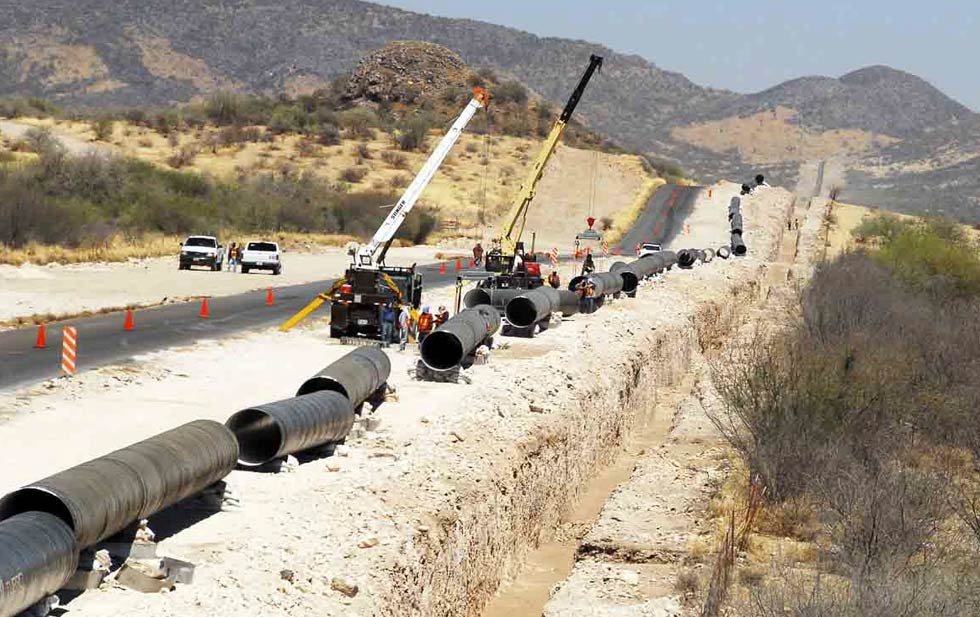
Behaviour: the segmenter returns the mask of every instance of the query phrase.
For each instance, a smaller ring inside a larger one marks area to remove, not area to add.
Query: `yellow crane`
[[[513,204],[500,229],[499,245],[487,253],[486,266],[487,271],[500,273],[499,279],[507,279],[495,281],[495,287],[530,287],[539,286],[542,282],[538,273],[535,281],[516,281],[510,276],[514,269],[516,256],[524,251],[521,239],[529,207],[534,198],[537,186],[549,161],[554,153],[572,115],[594,73],[602,68],[603,58],[592,54],[589,65],[552,128],[518,193]]]

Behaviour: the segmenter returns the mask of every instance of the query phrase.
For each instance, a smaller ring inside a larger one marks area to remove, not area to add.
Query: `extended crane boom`
[[[553,154],[572,115],[594,73],[601,68],[603,58],[593,54],[590,58],[590,63],[579,83],[567,102],[565,107],[553,126],[523,184],[508,215],[505,219],[500,231],[500,266],[508,270],[512,265],[524,227],[529,206],[535,195],[537,185],[541,178],[545,167]],[[486,268],[491,269],[492,265],[489,259]]]
[[[369,242],[357,249],[357,265],[363,267],[384,263],[384,258],[397,231],[436,172],[443,162],[469,122],[478,110],[488,104],[489,96],[483,89],[476,88],[472,99],[444,136],[413,180]]]

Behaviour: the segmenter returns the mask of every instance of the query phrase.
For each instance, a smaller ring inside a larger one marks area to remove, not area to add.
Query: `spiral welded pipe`
[[[353,426],[355,413],[351,401],[343,394],[330,390],[323,390],[292,398],[248,408],[235,413],[225,423],[239,442],[239,463],[245,466],[258,466],[288,455],[342,440],[347,436]]]
[[[463,301],[465,308],[470,308],[480,305],[487,305],[494,306],[498,308],[504,307],[512,298],[526,291],[521,289],[496,289],[474,288],[464,295]]]
[[[384,351],[375,347],[358,347],[331,364],[303,383],[297,392],[297,396],[325,390],[335,391],[344,395],[350,400],[355,409],[359,407],[387,382],[391,369],[390,360]]]
[[[122,530],[135,521],[146,518],[198,492],[220,480],[234,469],[238,458],[238,443],[231,431],[221,424],[210,420],[197,420],[69,469],[19,489],[0,500],[0,522],[29,511],[47,512],[63,520],[73,530],[79,548],[85,548]]]
[[[429,368],[436,371],[447,371],[460,366],[468,355],[472,353],[500,328],[500,314],[494,307],[487,305],[479,305],[461,311],[426,336],[420,346],[420,352],[423,363]]]
[[[55,515],[45,512],[31,511],[18,514],[0,522],[0,617],[10,617],[19,613],[60,589],[74,573],[78,564],[78,551],[74,532],[69,525]]]
[[[550,318],[552,313],[561,309],[561,297],[558,291],[549,287],[541,287],[530,291],[526,291],[512,298],[505,307],[505,316],[511,325],[524,328],[529,327],[539,322]]]

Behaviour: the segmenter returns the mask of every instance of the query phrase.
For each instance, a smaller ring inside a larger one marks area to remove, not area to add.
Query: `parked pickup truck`
[[[193,266],[207,266],[213,271],[221,270],[224,254],[223,247],[214,236],[190,236],[182,243],[179,261],[179,270],[189,269]]]
[[[252,241],[247,243],[242,255],[241,264],[241,273],[246,274],[251,270],[271,270],[274,275],[280,275],[282,270],[281,257],[281,253],[277,243],[265,241]]]

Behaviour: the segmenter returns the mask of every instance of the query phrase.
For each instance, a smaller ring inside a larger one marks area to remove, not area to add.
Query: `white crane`
[[[428,159],[369,242],[356,248],[356,267],[368,268],[383,264],[385,255],[397,231],[440,166],[460,136],[465,127],[479,109],[486,106],[489,101],[489,94],[480,88],[475,88],[472,99],[441,140]]]

